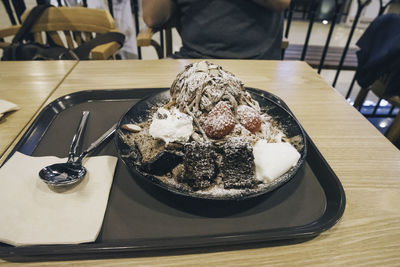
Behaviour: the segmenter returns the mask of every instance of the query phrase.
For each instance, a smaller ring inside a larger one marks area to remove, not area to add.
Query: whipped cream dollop
[[[149,133],[153,138],[162,139],[166,143],[177,141],[182,142],[187,142],[193,133],[193,125],[191,117],[181,112],[176,108],[174,107],[168,110],[162,107],[160,107],[153,115],[151,124],[149,128]]]
[[[291,144],[282,142],[280,143],[269,143],[265,140],[259,140],[253,148],[253,152],[255,165],[256,169],[256,179],[266,183],[270,182],[279,177],[289,170],[291,167],[295,166],[300,158],[300,154]]]

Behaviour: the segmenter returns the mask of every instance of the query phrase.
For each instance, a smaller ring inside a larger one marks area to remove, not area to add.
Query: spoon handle
[[[77,162],[81,162],[84,157],[106,141],[113,135],[116,129],[117,125],[118,124],[115,124],[101,136],[95,141],[85,150],[81,153],[76,161]]]
[[[82,116],[79,123],[78,127],[71,143],[69,152],[68,157],[68,162],[70,162],[74,161],[74,158],[77,153],[77,149],[79,148],[81,142],[82,136],[86,126],[88,117],[89,115],[89,111],[83,111]]]

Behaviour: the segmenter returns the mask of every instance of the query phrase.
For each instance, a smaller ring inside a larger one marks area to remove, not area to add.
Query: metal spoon
[[[53,186],[65,186],[74,184],[83,179],[87,172],[86,168],[82,165],[82,161],[87,155],[109,139],[112,136],[116,129],[117,124],[115,124],[94,142],[85,150],[81,153],[75,161],[64,163],[54,164],[46,167],[42,169],[39,173],[40,178],[46,183]]]
[[[82,116],[79,123],[76,131],[73,137],[68,154],[68,158],[67,163],[59,164],[54,164],[46,167],[42,169],[39,173],[40,177],[42,178],[44,182],[49,183],[53,183],[57,176],[56,172],[58,173],[63,169],[67,168],[68,166],[74,162],[74,158],[77,153],[77,150],[81,143],[82,136],[84,131],[86,127],[87,121],[89,115],[89,111],[83,111]],[[50,178],[51,174],[53,174],[53,178],[52,179]],[[45,174],[46,172],[46,176],[41,177]]]
[[[73,162],[74,160],[75,155],[77,154],[77,150],[80,146],[82,137],[86,127],[88,117],[90,113],[89,111],[83,111],[82,114],[82,116],[75,134],[72,141],[68,155],[68,161],[66,162]]]

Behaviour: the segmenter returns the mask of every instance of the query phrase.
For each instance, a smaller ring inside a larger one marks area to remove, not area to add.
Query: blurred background
[[[378,16],[388,13],[400,13],[400,0],[292,0],[290,8],[285,11],[284,41],[288,47],[282,51],[282,60],[304,60],[309,64],[352,105],[360,89],[359,85],[355,81],[354,76],[357,65],[356,51],[358,50],[356,43],[370,23]],[[135,0],[94,0],[90,1],[70,0],[54,1],[50,2],[55,5],[71,6],[80,5],[92,8],[100,8],[110,10],[120,30],[128,37],[119,59],[132,59],[147,60],[158,59],[160,55],[153,46],[143,46],[138,49],[136,45],[136,35],[145,28],[141,13],[141,1]],[[399,110],[384,99],[381,99],[370,92],[359,111],[384,134],[393,121]],[[30,0],[21,1],[11,0],[2,0],[0,7],[0,27],[6,27],[18,22],[18,7],[25,6],[28,10],[42,1]],[[174,27],[169,37],[165,31],[155,33],[152,37],[153,41],[160,45],[162,57],[169,55],[166,49],[167,43],[170,39],[170,50],[177,51],[181,46],[181,38]],[[12,16],[6,9],[8,4],[11,8]]]

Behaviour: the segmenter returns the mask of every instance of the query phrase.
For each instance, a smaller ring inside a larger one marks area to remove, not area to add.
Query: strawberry
[[[238,105],[237,113],[239,121],[246,129],[253,133],[254,133],[260,129],[261,125],[261,118],[259,113],[254,109],[249,106],[245,105],[240,105],[239,107]]]
[[[203,128],[207,136],[214,139],[218,139],[223,137],[231,132],[235,125],[235,121],[234,116],[231,110],[228,105],[224,101],[220,101],[208,114],[205,119],[203,124]]]

